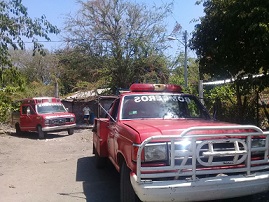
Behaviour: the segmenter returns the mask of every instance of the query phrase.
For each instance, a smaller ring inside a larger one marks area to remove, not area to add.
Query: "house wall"
[[[93,124],[93,120],[97,113],[97,104],[95,100],[91,101],[87,101],[89,102],[81,101],[72,101],[74,102],[66,101],[62,101],[63,105],[67,108],[68,108],[68,111],[74,113],[76,117],[76,123],[79,124],[83,124],[84,122],[84,117],[83,108],[87,105],[89,106],[92,112],[90,121],[91,123],[89,124]]]
[[[102,118],[106,117],[106,112],[98,106],[98,102],[97,99],[93,99],[95,100],[88,101],[80,100],[70,101],[62,100],[63,105],[67,108],[68,108],[68,111],[74,113],[76,117],[76,123],[79,124],[84,124],[84,117],[83,108],[87,105],[89,106],[92,112],[91,116],[90,117],[90,124],[93,124],[94,118],[97,117]],[[109,97],[100,97],[103,99],[99,99],[100,104],[102,105],[105,110],[108,110],[112,103],[116,98],[118,96],[111,96]]]

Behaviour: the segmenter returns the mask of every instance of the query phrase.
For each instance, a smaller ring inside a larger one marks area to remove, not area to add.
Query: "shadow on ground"
[[[112,164],[108,164],[107,168],[101,169],[97,169],[95,166],[95,161],[94,157],[84,157],[77,160],[77,168],[76,181],[80,181],[83,182],[83,190],[86,197],[86,202],[120,202],[120,178],[119,174],[115,169]],[[211,202],[269,202],[269,192],[265,192],[267,193],[263,193],[245,197],[222,200],[215,200]]]
[[[38,133],[34,132],[25,132],[21,134],[19,134],[19,135],[14,132],[8,132],[7,135],[8,135],[20,138],[33,139],[39,139],[38,136]],[[44,139],[40,139],[41,140],[49,139],[62,138],[66,136],[69,136],[66,131],[66,135],[55,133],[48,133],[46,134]]]
[[[83,182],[83,190],[86,197],[86,202],[120,202],[120,191],[119,174],[112,165],[108,163],[107,167],[103,169],[97,169],[95,166],[95,161],[94,157],[85,157],[78,159],[77,166],[77,170],[76,181],[80,181]]]

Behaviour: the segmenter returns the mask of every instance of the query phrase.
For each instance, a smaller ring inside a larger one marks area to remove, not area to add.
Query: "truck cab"
[[[121,93],[108,111],[106,118],[96,118],[93,130],[93,144],[97,168],[103,168],[109,159],[120,174],[120,194],[122,202],[131,201],[204,201],[238,197],[264,192],[269,190],[269,161],[268,157],[269,143],[269,133],[253,125],[241,125],[213,120],[198,98],[193,95],[183,93],[180,86],[169,84],[132,84],[129,92]]]
[[[69,112],[64,106],[59,98],[49,97],[35,97],[33,98],[29,98],[22,100],[19,113],[13,113],[12,120],[13,125],[15,126],[16,132],[18,135],[24,132],[37,132],[40,139],[44,138],[46,133],[48,132],[67,131],[69,135],[72,135],[76,126],[76,119],[74,114]]]

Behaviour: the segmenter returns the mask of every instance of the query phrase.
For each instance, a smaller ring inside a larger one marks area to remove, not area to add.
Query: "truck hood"
[[[151,136],[156,135],[178,135],[184,130],[191,127],[208,126],[220,126],[235,126],[238,124],[233,124],[224,122],[220,122],[211,120],[191,119],[164,119],[166,120],[160,119],[155,120],[151,119],[153,120],[132,120],[124,121],[124,125],[136,131],[140,136],[140,141],[142,141]],[[210,131],[204,130],[203,132],[204,134],[219,133],[224,133],[224,131],[217,131],[219,130]],[[238,132],[239,130],[237,129],[232,131],[234,132]]]

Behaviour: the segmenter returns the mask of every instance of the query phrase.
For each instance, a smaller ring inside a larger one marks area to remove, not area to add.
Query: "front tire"
[[[45,134],[43,130],[42,132],[42,127],[40,126],[37,127],[38,137],[40,139],[44,139],[45,138]]]
[[[73,135],[74,133],[74,129],[68,129],[68,135]]]
[[[137,195],[135,193],[130,181],[130,170],[127,166],[125,162],[123,162],[120,171],[120,201],[123,202],[141,202]]]

